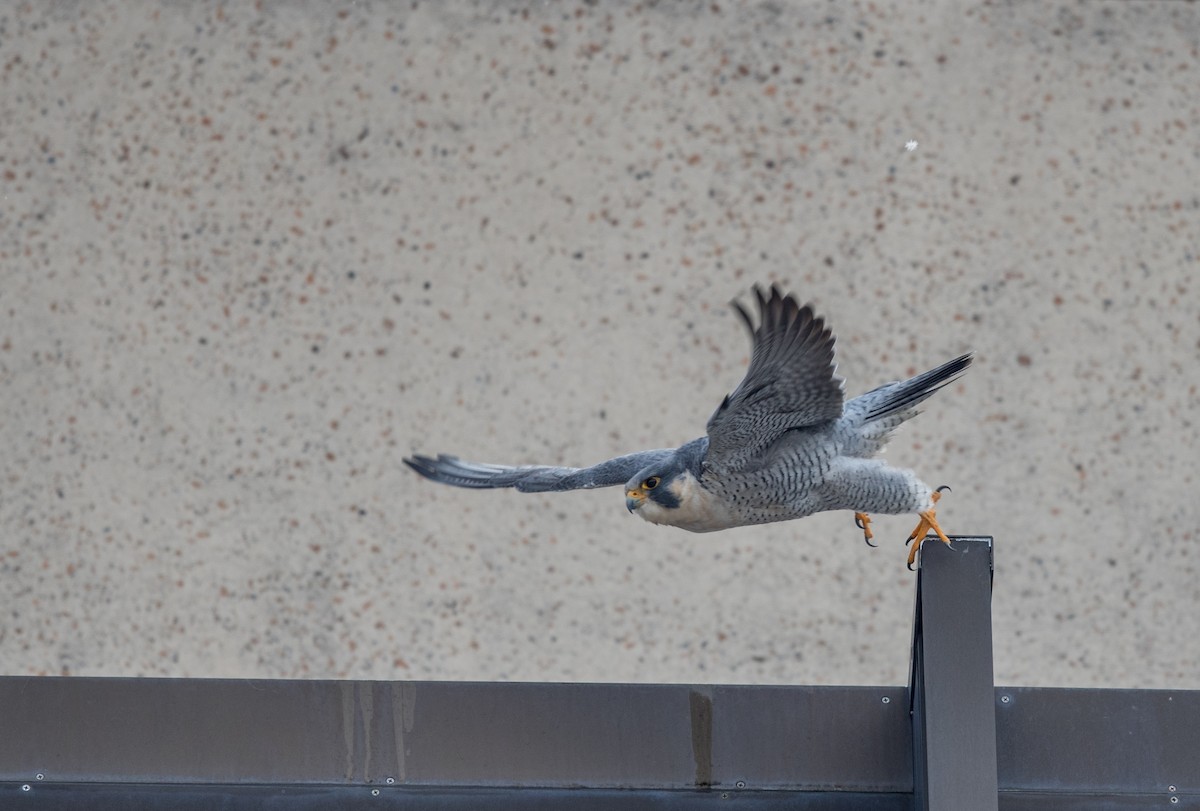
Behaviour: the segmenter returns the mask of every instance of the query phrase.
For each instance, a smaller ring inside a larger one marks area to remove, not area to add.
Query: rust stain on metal
[[[344,770],[344,777],[348,782],[355,779],[354,768],[355,746],[356,704],[355,698],[356,682],[340,682],[337,686],[341,701],[341,721],[343,737],[345,765]]]
[[[408,781],[407,771],[408,738],[414,727],[417,692],[418,688],[416,684],[403,682],[394,682],[390,685],[391,696],[392,723],[396,756],[396,780],[402,784]]]
[[[361,766],[361,775],[358,779],[364,779],[375,775],[372,759],[372,750],[374,711],[374,693],[371,683],[362,683],[356,693],[358,700],[358,709],[361,720],[360,727],[363,731],[363,753]]]
[[[713,768],[712,763],[713,736],[712,723],[712,699],[710,695],[694,690],[690,694],[691,737],[693,754],[696,770],[695,784],[699,787],[710,787],[712,783]]]

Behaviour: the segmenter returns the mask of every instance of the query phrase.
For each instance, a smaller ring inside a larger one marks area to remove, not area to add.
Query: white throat
[[[741,521],[719,500],[703,487],[690,472],[685,471],[666,487],[680,501],[677,508],[666,508],[648,498],[643,503],[636,511],[639,516],[651,523],[674,526],[693,532],[710,532],[741,525]]]

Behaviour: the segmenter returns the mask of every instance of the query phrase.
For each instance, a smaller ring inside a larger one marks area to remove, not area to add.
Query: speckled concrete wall
[[[903,565],[910,517],[878,517],[879,549],[867,549],[847,513],[704,536],[648,525],[626,513],[619,490],[544,495],[456,490],[424,482],[399,463],[410,452],[451,451],[486,462],[579,464],[692,439],[744,371],[749,341],[726,303],[756,282],[778,281],[817,305],[838,332],[840,369],[852,395],[974,348],[978,363],[896,438],[888,458],[954,490],[939,512],[948,531],[996,536],[995,643],[997,680],[1025,684],[1200,687],[1200,534],[1195,460],[1198,456],[1200,11],[1187,3],[720,3],[262,3],[6,3],[0,10],[0,561],[0,667],[7,673],[308,677],[856,683],[905,682],[914,578]]]

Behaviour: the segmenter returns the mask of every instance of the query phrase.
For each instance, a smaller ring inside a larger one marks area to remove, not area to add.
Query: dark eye
[[[651,476],[643,482],[643,488],[646,490],[653,490],[660,484],[660,478],[656,476]]]

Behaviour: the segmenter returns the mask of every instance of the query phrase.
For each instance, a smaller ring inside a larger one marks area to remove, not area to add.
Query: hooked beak
[[[626,495],[626,505],[629,512],[632,513],[641,507],[646,498],[645,494],[637,490],[627,490]]]

